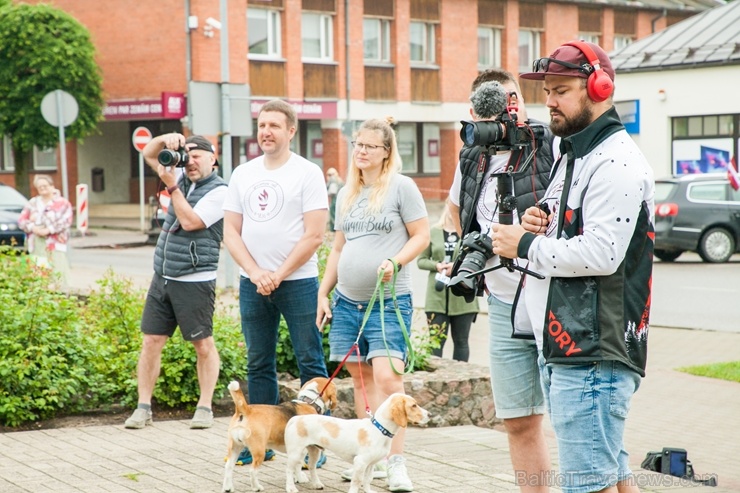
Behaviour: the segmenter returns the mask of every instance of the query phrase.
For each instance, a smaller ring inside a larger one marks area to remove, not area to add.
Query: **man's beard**
[[[562,121],[556,123],[551,120],[550,129],[554,135],[561,137],[567,137],[575,134],[586,128],[592,121],[593,113],[592,108],[586,96],[584,97],[581,112],[572,118],[566,117],[563,113],[559,113]]]

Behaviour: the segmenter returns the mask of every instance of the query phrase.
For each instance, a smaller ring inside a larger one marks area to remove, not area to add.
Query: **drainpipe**
[[[190,83],[192,78],[191,53],[191,44],[192,28],[191,30],[188,23],[189,21],[191,12],[190,7],[190,0],[185,0],[186,40],[186,84],[187,104],[187,124],[189,129],[192,130],[192,119],[190,95]]]
[[[658,20],[662,18],[667,17],[667,9],[664,8],[660,14],[655,17],[651,20],[651,33],[655,33],[656,31],[655,27]]]

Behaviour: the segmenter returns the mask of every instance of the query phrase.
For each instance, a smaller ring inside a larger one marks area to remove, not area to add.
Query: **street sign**
[[[62,126],[68,126],[75,121],[78,115],[79,107],[75,98],[67,92],[62,90],[55,90],[46,94],[42,100],[41,107],[41,112],[43,117],[50,125],[59,127],[61,122]]]
[[[132,141],[133,145],[137,151],[141,153],[146,145],[152,140],[152,133],[148,128],[144,127],[137,127],[134,131],[132,137]]]

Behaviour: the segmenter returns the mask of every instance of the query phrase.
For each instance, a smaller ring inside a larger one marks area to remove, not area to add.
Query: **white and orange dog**
[[[257,471],[263,461],[267,449],[274,449],[285,453],[284,433],[288,420],[295,416],[322,414],[327,410],[335,409],[337,404],[336,386],[326,378],[314,378],[306,383],[300,390],[295,400],[277,405],[248,405],[238,382],[232,381],[228,387],[235,404],[235,413],[231,419],[228,431],[228,453],[224,476],[223,492],[233,492],[233,470],[240,453],[245,446],[250,450],[253,460],[250,468],[251,490],[260,492],[264,489],[258,480]]]
[[[317,475],[316,466],[321,449],[326,449],[353,463],[353,473],[349,493],[358,493],[361,486],[366,493],[372,493],[370,486],[374,464],[387,456],[390,450],[392,438],[400,428],[405,428],[409,423],[424,424],[428,422],[430,415],[426,410],[420,407],[412,397],[399,393],[395,393],[388,397],[378,409],[373,418],[357,419],[340,419],[328,416],[314,415],[295,416],[289,420],[285,430],[285,446],[288,459],[286,470],[286,493],[297,493],[296,482],[304,482],[301,465],[308,448],[309,487],[316,489],[324,489]]]

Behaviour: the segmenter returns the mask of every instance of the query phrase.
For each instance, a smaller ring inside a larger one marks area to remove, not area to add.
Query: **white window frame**
[[[501,29],[499,28],[484,26],[478,26],[478,69],[483,70],[494,67],[501,67]]]
[[[614,35],[614,50],[618,50],[623,48],[627,46],[633,42],[632,37],[627,35]]]
[[[45,149],[41,149],[34,145],[33,152],[33,170],[57,171],[57,152],[56,154],[57,146]],[[50,154],[53,165],[45,165],[45,162],[49,160],[50,156]]]
[[[313,61],[319,61],[323,62],[334,61],[333,44],[333,16],[321,13],[309,12],[303,12],[302,17],[302,60]],[[318,20],[319,38],[319,52],[318,56],[314,56],[306,55],[303,34],[307,33],[306,24],[307,18],[310,19],[316,18]]]
[[[0,136],[0,171],[12,171],[15,169],[13,155],[12,153],[11,140],[9,136]]]
[[[524,29],[520,29],[518,36],[519,70],[519,72],[530,72],[534,61],[540,58],[541,48],[541,32],[539,31]]]
[[[436,25],[432,23],[417,22],[411,21],[409,32],[410,37],[409,41],[411,46],[414,42],[422,48],[421,59],[414,59],[413,50],[410,50],[410,59],[411,65],[434,65],[436,62]],[[415,40],[411,38],[414,34],[414,27],[421,29],[419,38]]]
[[[281,22],[280,11],[271,9],[265,9],[248,7],[247,12],[247,23],[249,24],[250,20],[250,13],[255,14],[264,15],[265,24],[267,35],[267,53],[248,53],[248,58],[253,59],[273,59],[282,57],[281,36]],[[254,14],[251,19],[257,20]]]
[[[579,33],[578,35],[578,39],[587,42],[595,44],[599,46],[600,46],[600,35],[597,33]]]
[[[390,44],[391,40],[390,33],[390,20],[386,19],[378,18],[365,17],[363,21],[363,57],[366,62],[375,63],[390,63]],[[377,46],[375,46],[377,56],[369,58],[366,47],[368,40],[365,36],[370,28],[369,23],[373,23],[374,25],[371,30],[374,31],[375,37],[373,40]]]

